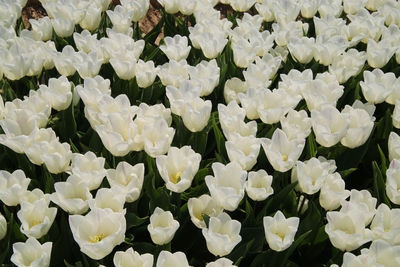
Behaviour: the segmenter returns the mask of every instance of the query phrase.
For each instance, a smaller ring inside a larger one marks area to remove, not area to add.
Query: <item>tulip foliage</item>
[[[31,21],[26,29],[20,15],[28,0],[0,0],[0,238],[0,265],[35,266],[183,266],[361,266],[400,266],[400,76],[400,3],[391,0],[159,0],[161,19],[151,31],[144,34],[139,26],[149,11],[150,0],[121,0],[117,6],[112,0],[39,0],[48,16]]]

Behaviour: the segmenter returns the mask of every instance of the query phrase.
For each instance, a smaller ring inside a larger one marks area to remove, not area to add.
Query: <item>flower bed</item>
[[[29,22],[31,27],[26,30],[20,14],[27,0],[4,0],[0,7],[0,86],[1,90],[0,109],[0,202],[0,264],[24,266],[327,266],[367,264],[377,266],[400,266],[399,251],[400,158],[398,129],[400,125],[400,4],[393,0],[221,0],[224,16],[217,8],[217,0],[160,0],[162,18],[152,30],[143,35],[139,25],[148,12],[150,0],[121,0],[118,5],[111,5],[111,0],[40,0],[48,16]]]

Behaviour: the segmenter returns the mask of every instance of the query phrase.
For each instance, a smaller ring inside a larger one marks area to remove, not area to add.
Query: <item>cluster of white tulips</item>
[[[165,190],[171,197],[189,192],[200,169],[210,167],[210,172],[201,181],[206,191],[182,199],[191,221],[200,230],[209,253],[218,258],[207,267],[236,266],[229,256],[245,237],[236,214],[244,200],[258,203],[274,199],[273,173],[288,173],[300,208],[296,216],[282,208],[262,217],[263,236],[270,250],[281,252],[292,246],[310,201],[317,199],[325,220],[325,231],[332,246],[344,252],[342,266],[400,266],[400,210],[393,205],[400,205],[400,136],[393,130],[386,142],[390,164],[384,168],[386,203],[381,203],[368,191],[349,188],[338,169],[337,159],[323,157],[318,150],[307,158],[301,157],[312,139],[323,149],[353,149],[363,147],[373,136],[378,105],[391,104],[391,124],[400,129],[400,80],[398,70],[383,71],[390,61],[400,63],[400,2],[392,0],[158,0],[167,16],[193,17],[196,23],[188,26],[187,35],[164,36],[158,52],[165,61],[142,60],[146,45],[145,39],[135,40],[132,35],[149,10],[150,0],[121,0],[120,4],[109,10],[112,0],[39,0],[49,16],[30,21],[31,29],[15,30],[27,0],[0,0],[0,79],[13,83],[25,77],[39,77],[44,72],[56,72],[60,75],[36,84],[23,99],[0,96],[0,144],[25,157],[34,165],[42,166],[43,176],[66,177],[48,188],[33,188],[41,182],[28,178],[23,169],[0,171],[0,201],[15,210],[21,232],[26,238],[25,242],[13,242],[11,262],[18,266],[50,266],[53,240],[42,244],[38,241],[48,234],[59,212],[67,213],[69,229],[81,252],[96,261],[113,254],[114,266],[189,266],[192,256],[168,247],[186,220],[170,210],[154,207],[146,219],[148,239],[161,250],[153,254],[140,254],[131,247],[122,252],[118,246],[127,242],[127,208],[144,195],[145,174],[151,173],[163,182],[162,188],[150,183],[157,190]],[[85,117],[112,159],[119,158],[118,164],[107,163],[104,154],[73,152],[72,143],[62,142],[50,123],[54,116],[81,106]],[[172,144],[178,130],[175,115],[192,135],[204,133],[211,120],[220,126],[227,162],[210,161],[189,145],[178,147]],[[135,83],[139,90],[148,90],[159,81],[167,96],[153,105],[129,98],[127,94],[112,95],[114,81],[98,75],[106,63],[112,67],[114,78]],[[219,2],[233,7],[236,21],[224,17],[214,8]],[[235,75],[228,75],[220,55],[228,50],[232,53],[228,63],[236,68]],[[129,161],[128,156],[142,151],[147,155],[147,164]],[[7,236],[7,220],[0,213],[0,240]],[[260,168],[261,152],[273,169]],[[212,94],[222,95],[226,103],[212,103]],[[188,59],[195,51],[202,56],[191,66]],[[268,137],[259,133],[265,125],[272,128]],[[342,99],[352,95],[350,103],[341,103]],[[113,24],[111,28],[105,27],[107,20]],[[259,14],[243,13],[251,9]],[[302,69],[286,69],[291,65]],[[211,118],[212,110],[219,115]]]

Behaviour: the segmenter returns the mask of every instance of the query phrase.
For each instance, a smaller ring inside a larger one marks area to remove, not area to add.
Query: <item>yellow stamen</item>
[[[179,171],[176,175],[172,174],[171,177],[170,181],[175,184],[177,184],[181,179],[181,177],[182,173],[180,172]]]
[[[92,239],[89,239],[89,242],[94,243],[96,243],[101,241],[106,237],[102,232],[102,234],[94,236]]]
[[[195,216],[198,220],[203,221],[203,219],[202,214],[199,214]]]
[[[288,161],[288,157],[286,155],[282,155],[282,160],[284,161]]]
[[[276,235],[280,237],[283,243],[284,239],[285,236],[279,233],[276,233]]]
[[[33,226],[43,223],[40,221],[35,221],[33,222],[32,222],[31,226],[29,228],[35,227]]]

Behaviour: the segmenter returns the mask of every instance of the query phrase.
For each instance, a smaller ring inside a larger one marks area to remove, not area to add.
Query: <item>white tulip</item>
[[[92,210],[84,216],[80,215],[69,215],[69,223],[74,239],[78,244],[82,253],[84,253],[91,258],[97,260],[101,259],[111,253],[115,246],[119,245],[124,241],[126,228],[126,221],[124,216],[125,212],[119,213],[114,212],[110,209],[99,209],[97,208]]]
[[[156,162],[157,168],[163,180],[165,181],[167,189],[177,193],[181,193],[190,187],[193,179],[198,170],[201,159],[201,155],[197,153],[189,146],[185,146],[181,148],[170,147],[167,155],[161,155],[156,157]]]
[[[144,148],[145,152],[150,156],[154,158],[157,156],[165,154],[168,150],[172,142],[175,132],[174,128],[168,126],[167,122],[163,119],[159,118],[161,119],[156,120],[153,124],[148,124],[144,126],[142,131]]]
[[[222,207],[220,207],[214,199],[208,195],[204,194],[197,198],[190,198],[188,201],[188,208],[190,216],[192,221],[195,226],[201,229],[206,227],[206,223],[204,222],[203,215],[206,215],[210,217],[216,217],[223,211]]]
[[[353,214],[360,213],[363,218],[364,216],[364,222],[366,227],[371,222],[376,212],[376,207],[377,199],[373,197],[369,191],[365,190],[357,191],[359,190],[352,189],[350,192],[350,201],[344,201],[340,204],[342,205],[341,212]]]
[[[161,251],[158,257],[156,267],[178,267],[176,266],[183,267],[190,267],[186,256],[183,252],[177,251],[179,252],[172,253],[168,251],[162,250],[164,251]]]
[[[7,222],[4,216],[0,213],[0,240],[1,240],[6,236],[7,230]]]
[[[395,132],[391,132],[389,136],[388,145],[389,157],[389,159],[390,163],[393,159],[397,159],[400,160],[400,136]]]
[[[282,129],[286,134],[289,140],[300,138],[307,138],[308,136],[311,132],[311,120],[308,116],[307,112],[304,110],[297,111],[293,109],[288,112],[286,116],[282,117],[280,121]]]
[[[351,251],[368,242],[372,239],[372,232],[368,229],[365,228],[364,217],[361,213],[347,213],[335,211],[327,212],[327,216],[328,223],[325,227],[325,231],[328,235],[331,242],[333,246],[343,251]]]
[[[260,140],[253,136],[245,136],[243,137],[238,134],[233,134],[231,139],[225,143],[226,148],[228,156],[230,161],[239,163],[243,170],[248,170],[252,169],[257,162],[257,158],[260,150]]]
[[[215,59],[209,61],[204,60],[195,66],[189,66],[189,72],[190,80],[194,83],[199,85],[202,89],[200,96],[206,96],[211,94],[215,87],[218,85],[220,77],[220,69]]]
[[[229,104],[230,102],[234,101],[238,103],[239,101],[238,95],[241,93],[246,93],[246,92],[249,88],[248,84],[246,81],[242,81],[238,78],[236,77],[232,77],[234,78],[229,79],[225,82],[224,91],[224,97],[225,101]]]
[[[290,39],[290,41],[287,46],[294,60],[300,63],[305,64],[309,63],[313,58],[313,54],[315,43],[315,39],[311,37],[311,38],[306,37],[302,37],[300,38],[296,38]]]
[[[232,264],[234,263],[230,260],[226,258],[219,258],[219,259],[213,262],[211,262],[207,263],[206,267],[237,267],[237,266]]]
[[[30,266],[39,267],[48,267],[50,264],[52,246],[52,242],[48,242],[43,244],[43,245],[38,242],[35,238],[28,238],[25,243],[19,242],[13,244],[13,253],[11,257],[11,262],[19,267]]]
[[[191,46],[188,46],[188,40],[186,36],[174,35],[176,36],[172,37],[166,36],[164,39],[165,45],[162,45],[159,47],[161,51],[163,51],[166,56],[167,56],[169,60],[172,60],[179,61],[187,58],[191,49]]]
[[[89,190],[94,190],[100,187],[101,183],[106,175],[106,171],[104,168],[105,159],[102,157],[97,157],[93,152],[89,151],[84,154],[74,153],[72,156],[71,165],[71,169],[72,173],[87,183]]]
[[[43,42],[51,39],[52,35],[53,28],[49,17],[47,16],[42,18],[36,19],[29,19],[29,23],[30,23],[32,27],[32,31],[35,32],[39,33],[43,36],[41,38]]]
[[[300,100],[299,98],[295,98],[288,94],[285,90],[281,89],[273,89],[275,90],[263,89],[258,102],[257,111],[262,121],[267,124],[273,124],[279,122],[282,117],[286,115],[289,111],[294,108]]]
[[[318,192],[324,183],[330,173],[331,175],[336,168],[336,167],[333,161],[327,161],[325,158],[321,157],[319,158],[312,158],[308,160],[303,162],[297,160],[296,166],[292,170],[291,179],[292,183],[298,180],[298,185],[297,187],[300,191],[310,195]]]
[[[58,72],[64,76],[69,76],[73,75],[76,71],[75,67],[75,63],[77,59],[77,54],[72,46],[68,45],[62,49],[62,52],[55,52],[53,56],[53,60],[56,68]]]
[[[137,1],[127,0],[124,0],[120,1],[122,6],[124,6],[131,10],[133,10],[133,16],[132,21],[137,22],[145,17],[149,9],[150,1],[148,0],[141,0]]]
[[[37,128],[29,135],[31,142],[25,146],[24,151],[27,156],[31,162],[37,165],[43,165],[43,161],[40,156],[44,153],[41,149],[46,146],[51,142],[54,140],[57,140],[56,134],[52,128],[41,128],[39,129]]]
[[[111,58],[109,61],[119,78],[123,80],[130,80],[134,78],[135,76],[135,71],[137,70],[136,63],[136,59],[125,55],[121,55],[121,56]]]
[[[170,14],[174,14],[178,12],[179,11],[179,7],[178,0],[157,0],[165,10],[165,12],[169,13]]]
[[[134,10],[126,7],[125,6],[117,5],[114,10],[107,10],[106,12],[113,25],[113,30],[119,33],[128,33],[131,25],[132,25],[133,14]]]
[[[182,115],[182,119],[184,124],[186,128],[192,132],[198,132],[203,130],[207,125],[211,114],[212,106],[212,102],[209,100],[204,100],[198,96],[197,98],[191,99],[186,102],[184,112]]]
[[[240,222],[236,220],[232,220],[230,216],[227,213],[223,212],[216,217],[210,217],[209,224],[208,228],[202,228],[202,234],[206,240],[207,248],[213,255],[218,256],[224,256],[229,254],[234,248],[242,239],[240,235],[241,226]]]
[[[285,172],[289,170],[293,167],[300,156],[304,148],[305,144],[305,139],[298,139],[288,140],[287,136],[281,129],[277,128],[274,132],[271,139],[265,138],[261,138],[261,142],[265,153],[270,163],[274,169],[280,172]]]
[[[57,35],[61,37],[68,37],[72,35],[74,30],[75,24],[73,20],[61,17],[56,17],[58,18],[51,19],[51,22],[54,30]]]
[[[400,209],[391,209],[385,204],[383,203],[378,206],[377,211],[371,224],[370,228],[374,235],[374,240],[378,240],[381,239],[389,243],[394,246],[400,246]]]
[[[88,204],[88,200],[92,199],[92,195],[90,193],[86,182],[78,177],[71,174],[65,182],[57,182],[54,184],[55,192],[51,194],[50,199],[65,211],[71,214],[82,214],[86,212],[89,208]]]
[[[325,210],[330,211],[339,208],[341,204],[344,200],[350,196],[350,191],[345,189],[345,182],[341,177],[339,173],[335,172],[336,173],[330,174],[326,177],[325,181],[322,186],[319,197],[319,203]]]
[[[374,69],[372,72],[368,71],[364,71],[363,76],[364,74],[364,81],[360,81],[360,85],[364,96],[367,101],[372,103],[377,104],[384,102],[387,97],[391,94],[394,88],[393,85],[395,85],[396,77],[392,72],[387,73],[383,73],[383,71],[379,69]]]
[[[17,215],[21,223],[20,231],[28,237],[32,237],[38,239],[47,234],[54,221],[55,217],[57,213],[57,208],[49,208],[48,205],[49,204],[45,199],[41,199],[32,203],[26,202],[21,202],[21,208],[18,212]]]
[[[263,219],[263,223],[265,232],[266,239],[269,246],[272,250],[278,251],[282,251],[290,247],[294,240],[295,235],[298,229],[300,218],[296,217],[285,218],[284,214],[278,210],[273,217],[269,216],[265,216]]]
[[[133,166],[126,162],[121,161],[117,166],[116,169],[111,169],[107,170],[107,179],[109,184],[113,187],[118,187],[123,193],[126,197],[126,202],[130,203],[131,202],[135,201],[139,198],[143,183],[144,179],[144,164],[140,163]]]
[[[70,161],[72,156],[72,152],[68,143],[61,143],[57,140],[53,140],[48,143],[42,144],[41,148],[43,152],[41,159],[44,163],[49,171],[50,172],[56,174],[66,171],[69,167]]]
[[[400,246],[394,246],[383,240],[374,240],[371,245],[369,249],[362,249],[361,252],[364,257],[365,254],[366,258],[376,259],[376,266],[399,266],[400,264],[400,260],[398,256],[400,251]],[[362,266],[365,266],[364,262]]]
[[[146,88],[152,85],[157,75],[157,73],[159,69],[159,67],[155,67],[154,63],[153,61],[149,61],[145,62],[143,60],[139,59],[139,60],[135,66],[135,70],[136,80],[140,88]]]
[[[26,192],[31,179],[27,178],[26,177],[23,171],[19,169],[12,173],[2,170],[0,172],[0,200],[8,206],[15,206],[20,204],[21,198]]]
[[[220,206],[229,211],[234,211],[238,206],[240,202],[244,196],[244,186],[247,176],[247,172],[243,170],[237,162],[231,162],[225,166],[221,163],[216,162],[211,165],[215,176],[209,175],[205,177],[205,181],[212,197],[218,204]]]
[[[51,104],[52,108],[58,111],[64,110],[68,108],[72,101],[72,97],[71,84],[65,76],[62,76],[58,78],[53,78],[49,79],[48,86],[44,85],[40,85],[39,91]]]
[[[91,52],[87,54],[87,53],[80,51],[76,53],[76,56],[75,67],[79,74],[82,78],[92,78],[96,76],[97,76],[104,61],[104,59],[99,57],[97,53],[98,52]]]
[[[238,134],[242,136],[256,136],[257,129],[257,125],[256,121],[252,121],[245,123],[244,121],[246,114],[246,110],[240,107],[235,101],[232,101],[226,106],[222,104],[218,104],[218,110],[219,120],[223,133],[227,140],[231,140],[234,134]]]
[[[367,56],[367,60],[369,65],[374,68],[381,68],[385,66],[389,61],[391,57],[395,54],[396,50],[396,47],[394,47],[389,43],[387,39],[377,42],[376,41],[372,39],[368,39],[368,43],[366,52]]]
[[[100,188],[96,193],[96,197],[93,199],[89,199],[88,202],[90,208],[92,209],[97,208],[104,209],[108,208],[115,212],[123,212],[126,197],[121,187],[115,186],[114,187],[108,188]]]
[[[130,248],[125,251],[125,252],[121,251],[117,251],[114,255],[113,262],[115,266],[116,267],[128,267],[132,266],[139,267],[153,267],[154,256],[148,253],[144,254],[140,254],[137,252],[132,249],[134,248]]]
[[[339,84],[336,78],[336,76],[327,72],[322,73],[318,73],[315,80],[310,82],[306,88],[301,92],[303,97],[306,101],[308,109],[311,111],[315,109],[321,109],[323,105],[329,105],[336,106],[337,100],[343,95],[344,91],[344,86],[340,85]]]
[[[160,66],[160,68],[157,73],[163,85],[166,86],[170,85],[175,87],[179,87],[181,83],[189,78],[189,74],[188,72],[189,66],[186,61],[187,60],[174,61],[176,60],[170,60],[170,61]]]
[[[362,145],[366,142],[370,135],[373,129],[375,118],[371,115],[368,112],[360,101],[356,100],[353,106],[346,105],[342,112],[344,114],[348,114],[349,122],[349,127],[347,131],[345,136],[340,140],[341,144],[347,147],[352,148],[358,147]],[[372,105],[372,108],[375,109],[375,105]]]
[[[316,137],[316,142],[325,147],[330,147],[336,144],[346,135],[348,127],[349,127],[348,116],[339,112],[334,106],[326,105],[322,107],[320,111],[312,110],[311,113],[312,127]]]
[[[257,201],[262,201],[274,193],[274,191],[271,185],[272,183],[273,177],[270,175],[264,170],[259,170],[256,172],[253,171],[248,173],[248,178],[245,184],[246,193],[252,200]]]
[[[150,223],[147,228],[150,234],[152,240],[154,244],[161,245],[166,244],[170,242],[173,238],[180,225],[178,221],[173,219],[173,214],[169,211],[165,211],[157,206],[153,213],[150,217]]]
[[[400,190],[399,192],[400,184],[400,160],[394,159],[393,158],[386,173],[387,180],[386,178],[386,193],[391,202],[395,203],[396,204],[400,204]]]
[[[342,84],[346,82],[349,78],[358,75],[361,71],[365,64],[366,59],[366,55],[365,51],[359,51],[353,48],[347,51],[335,56],[332,61],[331,65],[329,65],[329,72],[335,75],[339,83]]]

